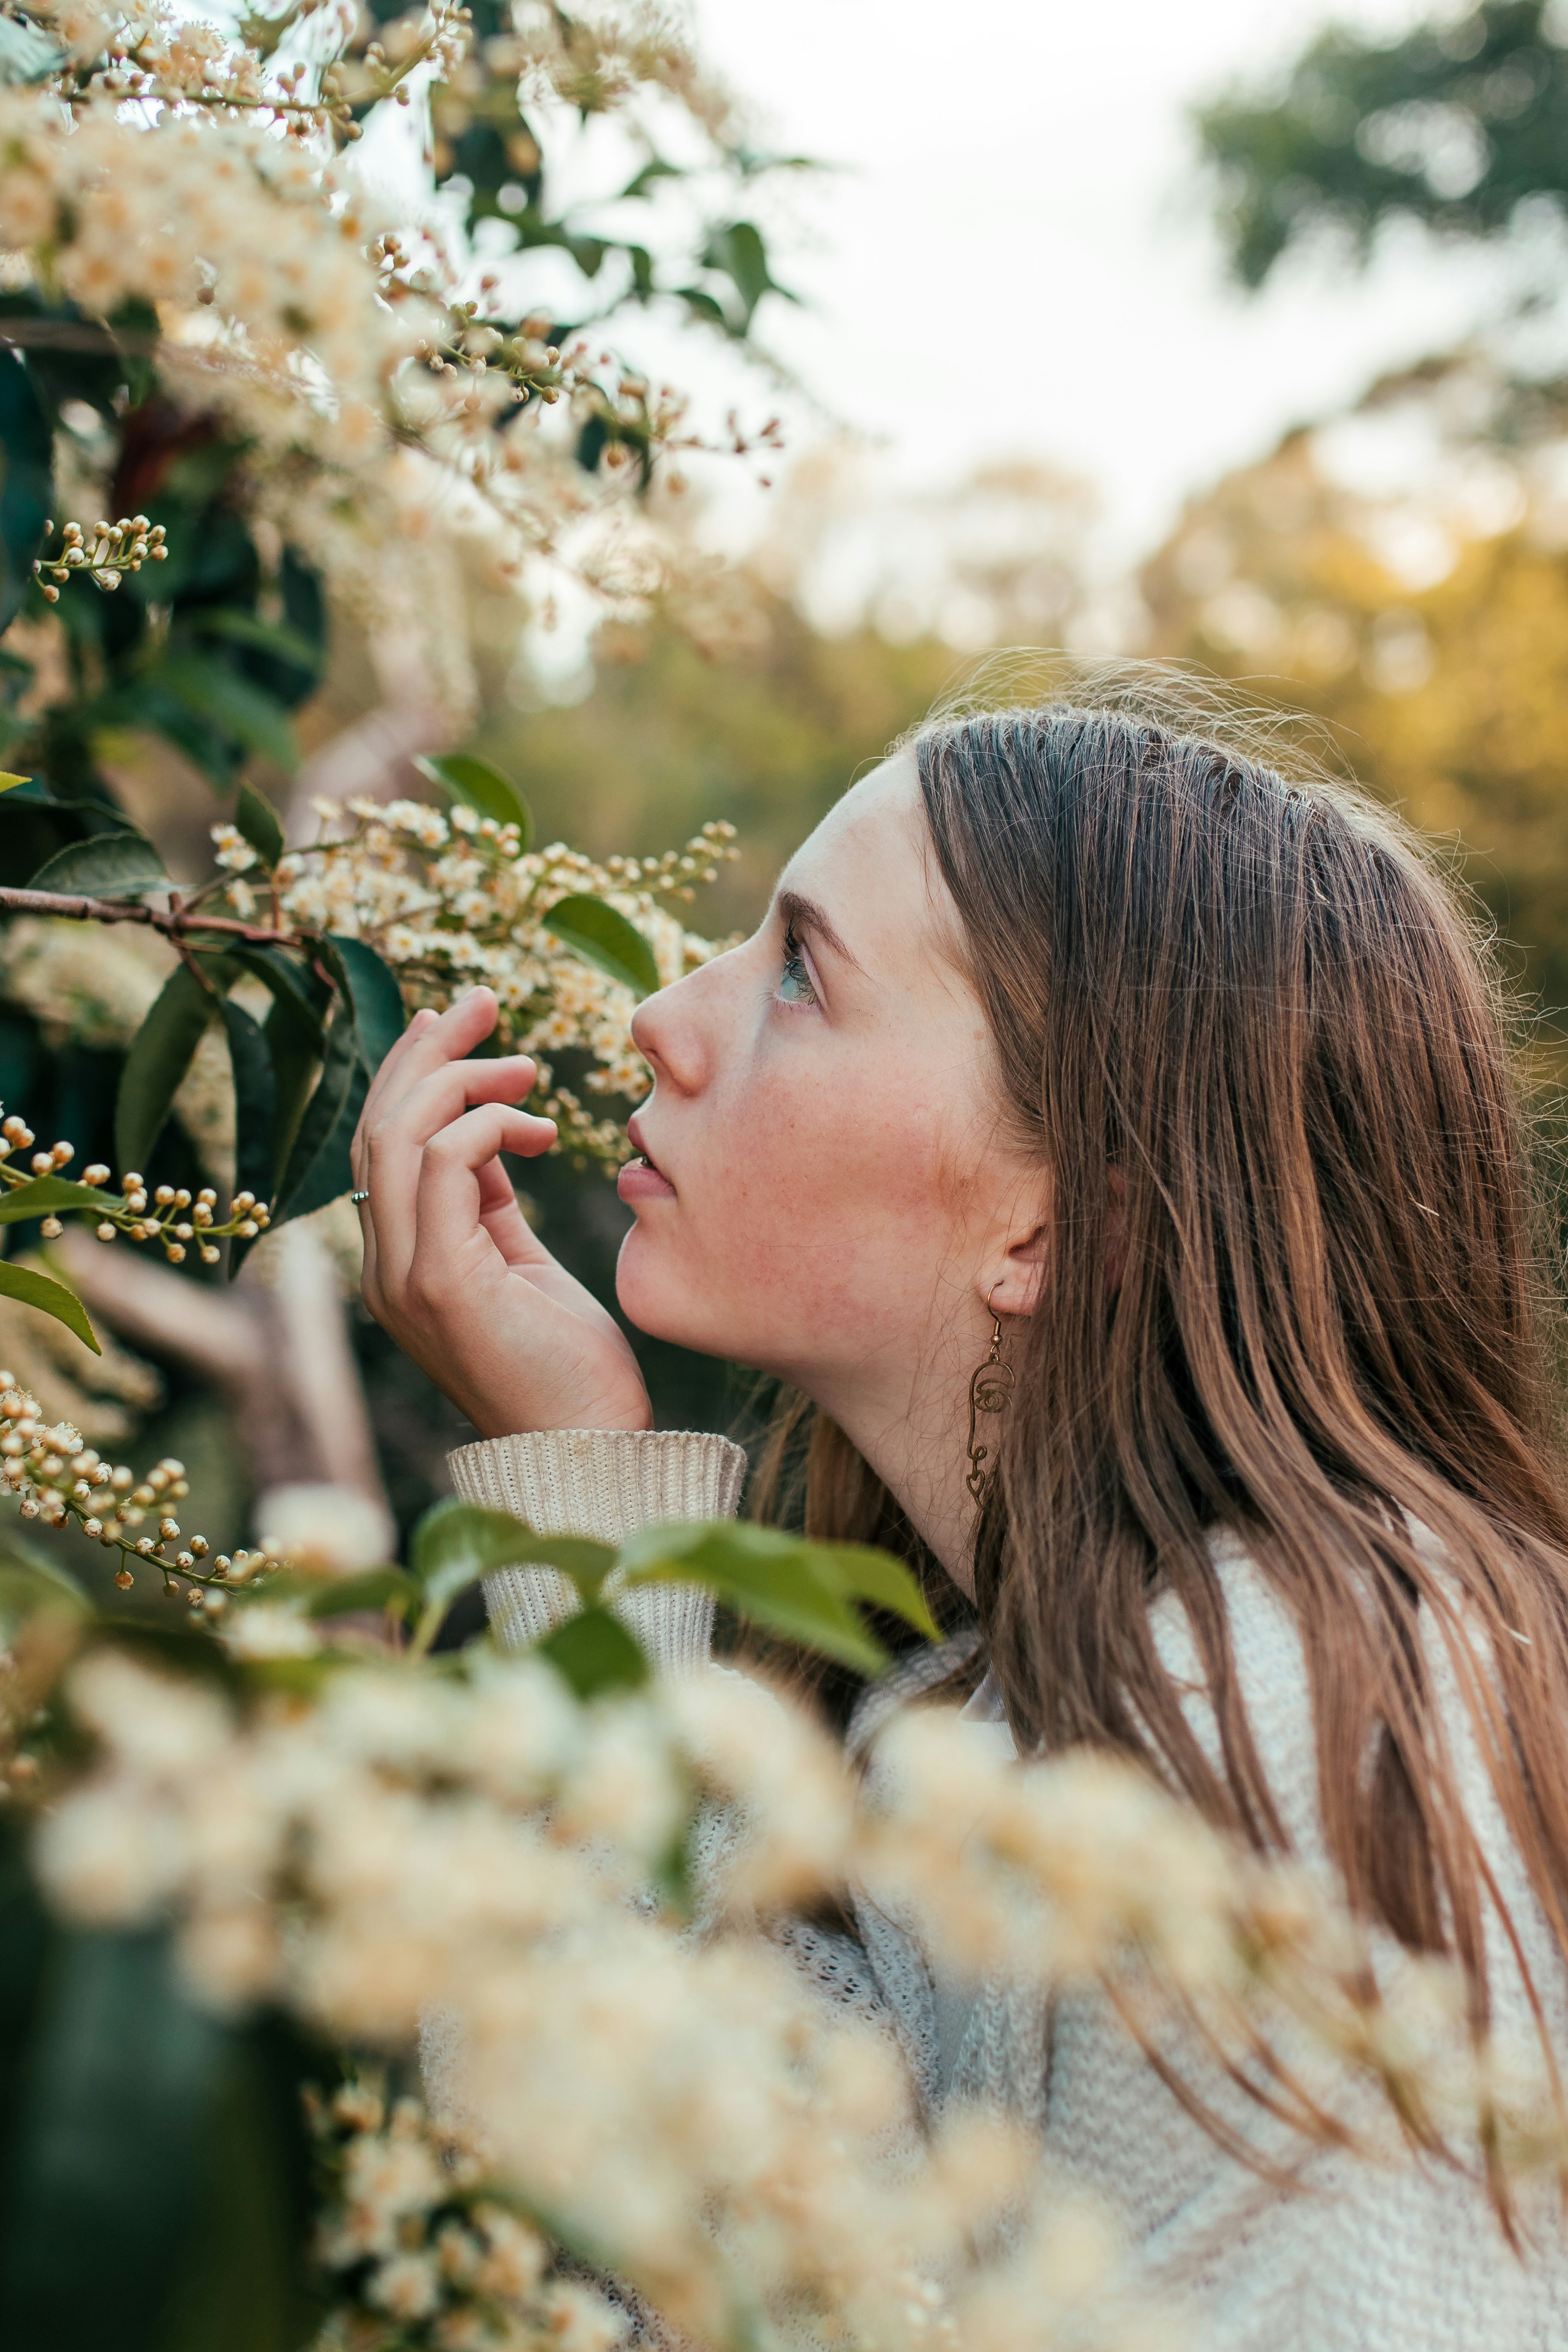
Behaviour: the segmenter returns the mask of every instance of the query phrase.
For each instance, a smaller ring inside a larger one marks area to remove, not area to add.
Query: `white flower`
[[[47,1895],[63,1914],[86,1926],[135,1926],[154,1918],[181,1886],[187,1861],[177,1812],[131,1783],[117,1781],[89,1787],[72,1796],[42,1823],[35,1850],[37,1867]]]
[[[351,1574],[386,1561],[395,1547],[395,1533],[384,1506],[357,1489],[329,1482],[301,1482],[272,1487],[261,1498],[258,1507],[263,1551],[306,1573],[328,1578]]]
[[[396,2319],[412,2322],[426,2317],[436,2309],[440,2298],[439,2276],[433,2258],[425,2253],[401,2253],[378,2266],[366,2289],[367,2300]]]
[[[309,1656],[316,1654],[321,1645],[312,1622],[289,1604],[258,1599],[232,1609],[220,1626],[220,1637],[231,1655],[245,1661]]]

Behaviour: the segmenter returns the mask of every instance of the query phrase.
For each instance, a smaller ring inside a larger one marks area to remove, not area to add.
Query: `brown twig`
[[[120,902],[15,887],[0,887],[0,913],[16,912],[112,923],[128,921],[146,923],[176,942],[195,930],[237,937],[248,943],[270,945],[310,950],[316,943],[307,937],[183,908],[178,913],[163,911],[136,901]]]

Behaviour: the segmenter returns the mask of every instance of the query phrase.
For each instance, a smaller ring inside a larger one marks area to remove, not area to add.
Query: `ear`
[[[1001,1316],[1028,1316],[1034,1311],[1041,1292],[1050,1231],[1043,1219],[1025,1234],[1010,1242],[1000,1260],[993,1259],[984,1270],[992,1309]]]

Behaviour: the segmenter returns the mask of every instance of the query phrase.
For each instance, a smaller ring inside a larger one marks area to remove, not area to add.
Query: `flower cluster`
[[[162,562],[167,559],[164,527],[150,524],[147,517],[140,515],[115,522],[95,521],[89,535],[75,521],[63,525],[59,555],[46,555],[34,561],[33,571],[47,602],[58,602],[60,588],[78,572],[91,579],[96,586],[106,592],[117,589],[122,574],[139,571],[143,562]],[[53,533],[53,520],[45,523],[46,538]]]
[[[449,2123],[434,2123],[420,2102],[405,2096],[389,2105],[378,2079],[370,2075],[343,2084],[329,2099],[308,2093],[307,2105],[325,2178],[315,2255],[332,2281],[338,2307],[319,2338],[316,2352],[386,2352],[414,2345],[438,2352],[609,2352],[625,2333],[624,2315],[586,2284],[552,2272],[552,2249],[537,2230],[505,2201],[471,2136]]]
[[[1079,1758],[1009,1770],[964,1742],[941,1710],[907,1717],[875,1758],[868,1794],[809,1719],[757,1685],[717,1675],[582,1701],[542,1658],[468,1652],[457,1672],[322,1661],[310,1702],[261,1680],[247,1704],[99,1646],[67,1679],[73,1716],[98,1741],[97,1766],[52,1796],[37,1834],[37,1870],[56,1908],[87,1926],[173,1922],[182,1968],[198,1998],[229,2011],[265,1998],[361,2050],[408,2053],[422,2030],[435,2111],[485,2147],[490,2203],[542,2217],[566,2255],[607,2266],[681,2332],[725,2342],[778,2320],[892,2352],[1158,2342],[1117,2281],[1114,2244],[1040,2176],[1024,2136],[999,2117],[968,2113],[917,2134],[897,2049],[876,2027],[821,2001],[756,1926],[759,1908],[855,1884],[966,1969],[1019,1971],[1034,1985],[1158,1971],[1242,2051],[1288,2016],[1425,2113],[1457,2118],[1463,2068],[1480,2064],[1442,2003],[1369,1992],[1364,1946],[1310,1881],[1238,1853],[1126,1767]],[[353,2100],[324,2123],[338,2151],[322,2248],[363,2318],[382,2314],[391,2341],[449,2347],[534,2343],[546,2249],[476,2210],[481,2181],[458,2147]],[[1479,2119],[1505,2155],[1526,2145],[1502,2129],[1489,2081]],[[505,2273],[521,2309],[471,2307]]]
[[[68,1423],[45,1424],[35,1398],[20,1387],[10,1370],[0,1370],[0,1490],[18,1499],[21,1518],[56,1529],[74,1523],[84,1535],[122,1556],[114,1581],[123,1590],[132,1589],[137,1566],[157,1570],[165,1597],[184,1599],[208,1621],[221,1616],[227,1605],[226,1587],[240,1587],[276,1566],[262,1551],[212,1555],[208,1540],[199,1533],[184,1536],[172,1508],[190,1492],[182,1462],[170,1456],[143,1475],[104,1459]],[[156,1532],[138,1532],[155,1519]]]
[[[515,120],[514,143],[535,150],[516,103],[590,114],[628,110],[645,87],[686,112],[721,168],[744,169],[734,106],[708,83],[662,10],[640,5],[578,12],[524,7],[516,32],[476,49],[462,0],[433,0],[380,26],[343,0],[298,0],[280,16],[247,11],[237,24],[199,21],[172,0],[30,0],[17,32],[31,62],[0,94],[0,269],[7,284],[80,312],[66,331],[90,341],[101,320],[187,415],[212,416],[247,454],[234,489],[251,519],[283,534],[323,574],[333,595],[378,625],[413,634],[431,698],[461,720],[476,691],[465,626],[455,619],[465,569],[496,588],[521,588],[542,563],[563,564],[610,607],[642,613],[658,596],[680,607],[686,552],[634,499],[662,456],[696,446],[681,401],[579,337],[559,350],[542,316],[518,321],[517,289],[485,268],[450,209],[438,223],[426,187],[398,200],[383,173],[356,170],[353,147],[379,108],[437,108],[446,172],[467,127]],[[80,494],[99,505],[114,473],[108,456]],[[602,465],[576,462],[585,425],[603,446]],[[91,576],[111,586],[119,568],[103,562]],[[776,446],[776,419],[759,438]]]
[[[636,994],[551,932],[550,909],[570,897],[595,898],[630,921],[651,947],[662,985],[677,980],[717,952],[713,943],[685,929],[668,903],[688,900],[733,852],[731,825],[711,822],[681,850],[645,860],[616,856],[601,866],[557,843],[539,851],[524,850],[519,829],[457,804],[447,814],[422,803],[355,800],[346,806],[318,801],[323,836],[313,848],[289,853],[276,870],[280,916],[302,931],[326,930],[366,939],[395,971],[409,1007],[444,1008],[467,989],[482,982],[494,990],[500,1003],[497,1037],[505,1051],[530,1053],[540,1060],[538,1110],[559,1123],[561,1148],[613,1170],[626,1157],[625,1131],[613,1120],[595,1118],[572,1087],[558,1082],[552,1059],[563,1052],[587,1057],[586,1090],[635,1102],[647,1091],[649,1075],[629,1035]],[[243,918],[254,914],[256,853],[234,826],[214,826],[218,863],[232,874],[228,900]],[[347,814],[352,830],[332,832]]]
[[[233,1196],[226,1219],[218,1215],[218,1195],[213,1187],[203,1187],[194,1195],[186,1189],[162,1184],[150,1192],[140,1171],[126,1171],[117,1193],[110,1189],[109,1166],[92,1162],[69,1192],[85,1191],[99,1195],[92,1201],[39,1197],[40,1229],[46,1240],[59,1238],[62,1214],[82,1213],[93,1217],[98,1240],[108,1243],[122,1233],[136,1242],[160,1240],[170,1263],[181,1264],[193,1242],[203,1264],[217,1265],[222,1255],[217,1243],[229,1236],[250,1240],[268,1228],[271,1211],[246,1189]],[[0,1123],[0,1186],[16,1192],[33,1181],[58,1177],[74,1157],[74,1145],[63,1139],[46,1150],[33,1150],[28,1172],[10,1163],[13,1152],[32,1150],[37,1139],[24,1118],[12,1113]]]

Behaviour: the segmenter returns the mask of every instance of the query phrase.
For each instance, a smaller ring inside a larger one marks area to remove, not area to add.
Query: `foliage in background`
[[[1328,230],[1364,260],[1384,221],[1406,215],[1447,236],[1488,238],[1511,228],[1535,202],[1558,215],[1568,194],[1568,22],[1553,0],[1484,0],[1480,7],[1429,18],[1387,41],[1338,24],[1319,34],[1296,58],[1279,87],[1235,91],[1197,110],[1196,121],[1204,152],[1219,177],[1219,223],[1237,274],[1247,286],[1260,286],[1288,248]]]

